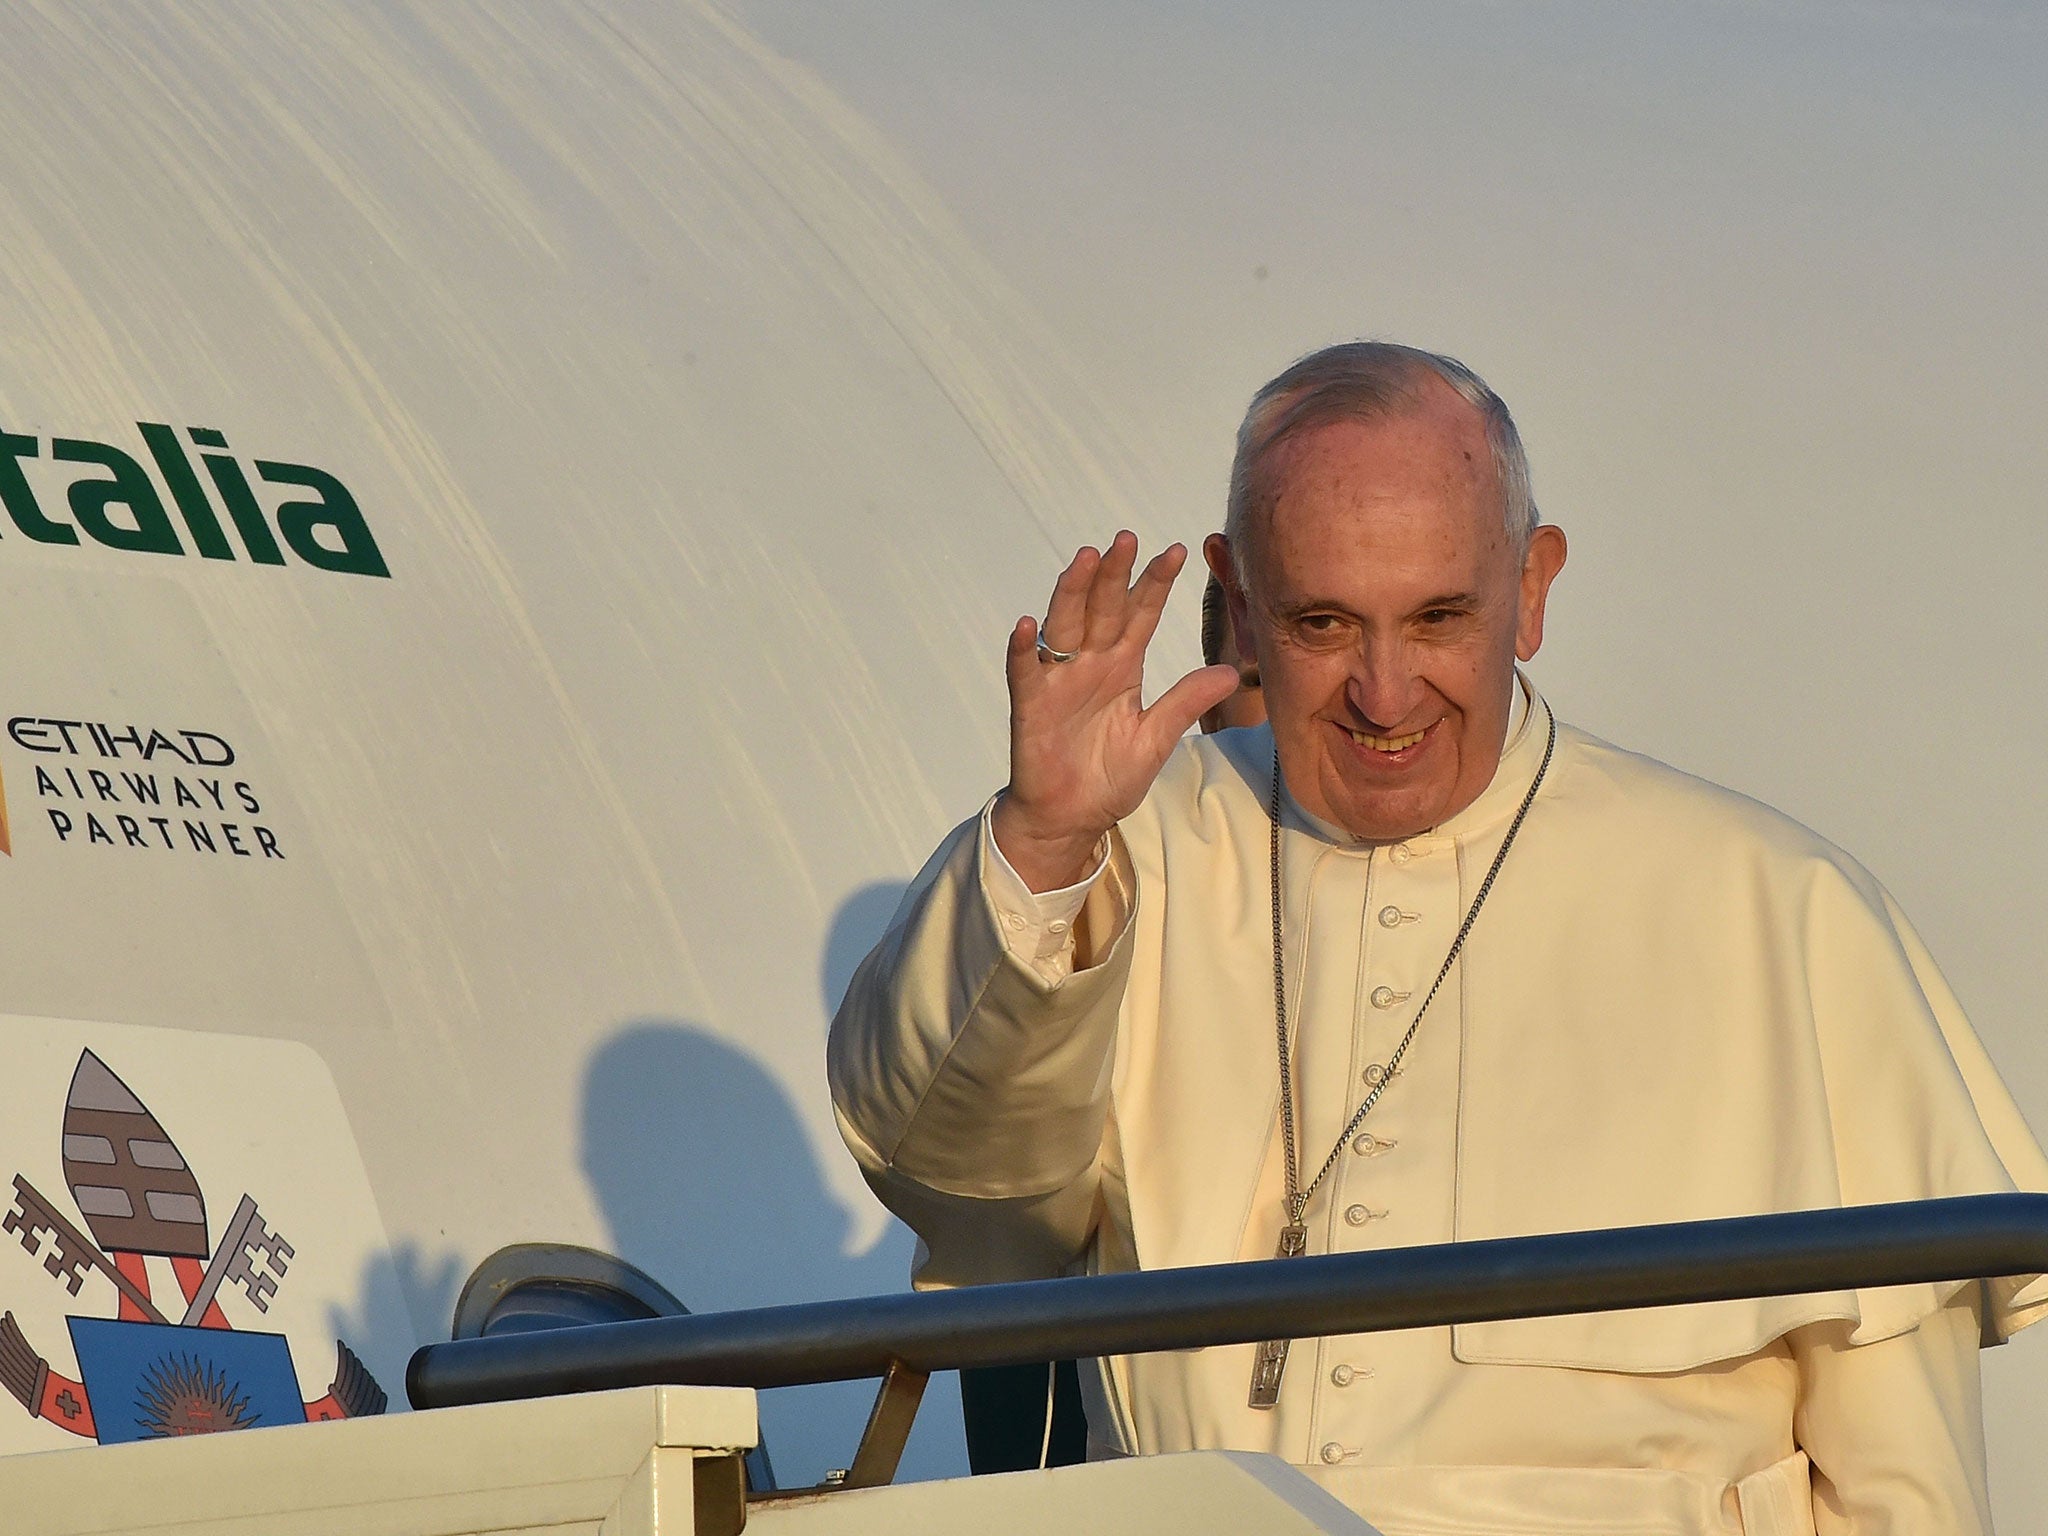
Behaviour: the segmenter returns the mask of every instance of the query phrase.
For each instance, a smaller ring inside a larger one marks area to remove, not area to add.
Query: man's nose
[[[1352,707],[1370,724],[1390,728],[1402,724],[1418,702],[1422,684],[1405,646],[1394,643],[1376,644],[1368,640],[1354,661],[1347,684],[1347,698]]]

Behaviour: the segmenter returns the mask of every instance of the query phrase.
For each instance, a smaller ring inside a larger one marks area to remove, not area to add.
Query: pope
[[[1499,397],[1456,360],[1393,344],[1356,342],[1305,357],[1257,393],[1240,430],[1224,525],[1204,553],[1229,602],[1240,664],[1200,668],[1143,705],[1143,657],[1186,551],[1172,546],[1139,570],[1132,535],[1080,552],[1057,580],[1042,623],[1023,618],[1009,636],[1010,782],[940,846],[853,982],[832,1029],[828,1065],[841,1129],[871,1186],[920,1235],[920,1286],[1210,1263],[2048,1187],[2048,1165],[1921,942],[1884,889],[1850,857],[1779,813],[1560,723],[1518,665],[1536,656],[1567,540],[1537,517],[1519,434]],[[1291,1460],[1388,1533],[1843,1533],[1989,1530],[1976,1352],[2048,1311],[2048,1281],[2022,1277],[1175,1352],[1083,1364],[1091,1455],[1238,1447]],[[1191,738],[1188,728],[1235,689],[1242,668],[1260,677],[1271,724]]]

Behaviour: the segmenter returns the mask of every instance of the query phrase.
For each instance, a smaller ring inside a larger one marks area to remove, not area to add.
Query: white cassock
[[[1308,1207],[1309,1252],[1335,1252],[2048,1187],[2048,1164],[1919,940],[1874,878],[1815,834],[1757,803],[1560,725],[1553,763],[1487,902],[1395,1077]],[[946,839],[854,980],[832,1031],[829,1071],[842,1131],[875,1190],[921,1236],[920,1286],[1271,1258],[1284,1211],[1267,851],[1272,736],[1261,727],[1183,742],[1086,887],[1035,899],[1000,859],[982,817]],[[1394,1536],[1988,1531],[1977,1366],[1981,1311],[2002,1337],[2048,1310],[2048,1280],[1995,1283],[1907,1287],[1331,1338],[1294,1344],[1276,1410],[1248,1407],[1253,1345],[1119,1358],[1082,1370],[1096,1455],[1230,1448],[1275,1452]],[[1304,1181],[1320,1164],[1426,992],[1541,760],[1550,711],[1527,693],[1490,788],[1449,823],[1397,845],[1368,845],[1283,803],[1284,929]]]

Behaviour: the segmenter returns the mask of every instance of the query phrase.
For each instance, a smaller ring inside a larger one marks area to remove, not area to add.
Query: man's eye
[[[1290,630],[1294,642],[1303,647],[1324,650],[1345,647],[1356,633],[1355,623],[1344,614],[1325,612],[1300,614],[1291,621]]]
[[[1427,625],[1441,625],[1452,621],[1462,616],[1459,610],[1447,608],[1436,608],[1425,611],[1420,617],[1422,622]]]

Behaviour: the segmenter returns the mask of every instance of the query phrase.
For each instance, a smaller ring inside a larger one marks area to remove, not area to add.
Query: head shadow
[[[646,1270],[694,1312],[717,1311],[904,1291],[914,1240],[893,1221],[882,1239],[862,1252],[848,1251],[855,1221],[829,1187],[798,1111],[781,1084],[752,1055],[698,1023],[645,1017],[627,1023],[597,1049],[586,1067],[582,1101],[582,1164],[617,1254]],[[851,1382],[763,1393],[762,1428],[783,1485],[817,1482],[828,1468],[847,1466],[873,1396],[874,1383]],[[902,885],[867,885],[843,902],[827,934],[820,959],[820,985],[828,1013],[897,906]],[[951,1379],[929,1392],[902,1469],[905,1477],[948,1476],[966,1470]]]
[[[648,1270],[695,1312],[730,1309],[902,1288],[906,1270],[887,1262],[887,1240],[864,1255],[845,1252],[853,1221],[828,1188],[802,1123],[783,1089],[752,1056],[695,1023],[644,1018],[627,1025],[599,1046],[585,1071],[582,1164],[621,1256]]]
[[[860,887],[841,903],[828,929],[821,953],[820,983],[825,1015],[829,1019],[836,1011],[858,966],[888,929],[909,888],[905,881],[878,881]]]

